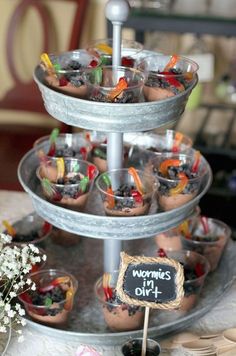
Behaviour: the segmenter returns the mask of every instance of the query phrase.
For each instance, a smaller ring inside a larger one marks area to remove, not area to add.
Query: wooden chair
[[[40,136],[50,133],[53,127],[58,126],[62,132],[68,131],[69,127],[50,117],[45,110],[41,94],[33,79],[33,71],[39,60],[41,53],[45,52],[49,53],[65,51],[79,48],[85,16],[89,1],[83,0],[1,0],[5,20],[0,22],[0,35],[2,39],[2,49],[0,43],[0,54],[2,73],[0,68],[1,80],[5,88],[0,89],[0,163],[4,171],[0,176],[0,189],[22,189],[18,182],[16,170],[20,159],[32,146],[33,142]]]

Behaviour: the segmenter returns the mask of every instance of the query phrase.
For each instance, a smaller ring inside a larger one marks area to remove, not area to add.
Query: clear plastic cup
[[[87,88],[84,82],[84,70],[88,68],[92,68],[96,67],[100,64],[100,60],[96,57],[88,53],[86,50],[81,49],[77,50],[60,53],[59,54],[55,53],[49,54],[49,58],[53,66],[53,70],[47,70],[47,69],[42,62],[41,66],[45,71],[45,78],[44,76],[45,83],[54,89],[63,93],[67,94],[81,98],[85,97],[87,93]]]
[[[143,171],[138,170],[136,171],[140,179],[143,191],[141,195],[139,192],[136,183],[128,168],[121,169],[115,169],[101,174],[97,179],[95,184],[101,195],[103,202],[103,204],[106,215],[115,216],[121,216],[125,217],[145,215],[149,213],[151,205],[154,200],[157,187],[157,182],[155,176],[151,174],[147,174]],[[111,187],[107,187],[107,180],[111,183]],[[110,188],[115,187],[117,188]]]
[[[137,168],[145,166],[149,161],[157,155],[168,152],[173,153],[179,153],[192,154],[193,151],[192,146],[192,142],[191,138],[177,131],[168,129],[156,132],[152,131],[143,133],[124,133],[124,142],[129,146],[128,155],[129,162]]]
[[[50,326],[57,327],[61,327],[65,326],[68,320],[68,317],[73,307],[74,296],[78,288],[78,283],[74,276],[69,273],[55,269],[49,269],[47,270],[43,270],[30,274],[30,278],[36,285],[36,291],[29,290],[19,295],[18,298],[23,304],[27,313],[34,321]]]
[[[45,136],[41,137],[34,142],[33,148],[38,150],[42,150],[47,156],[60,157],[72,157],[84,160],[88,160],[87,159],[92,148],[92,144],[86,137],[84,133],[74,133],[72,134],[68,133],[63,134],[59,134],[55,140],[55,147],[51,149],[50,135]]]
[[[157,155],[149,164],[149,169],[157,174],[156,175],[159,182],[158,193],[158,202],[162,211],[168,211],[177,208],[191,201],[198,193],[204,184],[207,171],[208,173],[208,163],[201,155],[199,158],[199,163],[197,166],[195,154],[189,155],[182,154],[162,153],[161,155]]]
[[[112,65],[113,39],[111,38],[106,38],[104,39],[100,39],[93,41],[86,46],[87,52],[99,58],[102,65]],[[125,39],[121,39],[121,65],[125,67],[136,67],[136,60],[138,55],[143,49],[143,45],[140,43],[133,40]]]
[[[174,96],[179,94],[188,88],[193,82],[196,78],[196,74],[199,68],[198,64],[191,60],[185,57],[177,55],[166,55],[157,53],[149,55],[141,60],[141,61],[137,66],[137,68],[144,71],[147,75],[147,79],[145,82],[144,88],[143,90],[146,101],[157,101],[166,99]]]
[[[43,193],[48,200],[54,203],[76,210],[83,211],[90,193],[93,188],[94,182],[99,173],[97,167],[93,164],[89,162],[73,158],[64,158],[65,172],[63,178],[58,180],[57,159],[52,157],[39,166],[36,172],[36,174],[40,181]]]
[[[113,298],[106,300],[103,288],[102,281],[102,277],[98,279],[95,285],[95,294],[101,306],[105,322],[109,328],[113,331],[119,331],[117,332],[125,331],[129,331],[133,330],[142,329],[143,325],[144,315],[144,308],[138,306],[134,306],[123,303],[116,297],[115,291],[116,279],[114,285],[112,284],[111,288],[113,293]]]
[[[42,245],[45,240],[51,235],[52,231],[52,225],[39,216],[37,213],[34,212],[30,214],[15,222],[11,223],[12,227],[15,229],[16,235],[12,239],[12,243],[9,245],[15,245],[19,247],[28,244]],[[5,229],[2,233],[8,233]]]
[[[228,242],[231,235],[231,230],[229,226],[223,222],[217,219],[211,218],[207,218],[207,231],[204,230],[204,225],[202,221],[202,217],[198,217],[195,221],[195,225],[192,227],[190,236],[182,236],[182,244],[184,249],[188,249],[201,254],[206,257],[210,264],[210,270],[213,271],[217,268],[221,258],[224,250]]]
[[[183,235],[184,236],[189,236],[190,232],[196,224],[196,220],[200,213],[200,210],[198,206],[190,218],[184,221],[178,226],[174,228],[170,229],[155,236],[155,241],[159,249],[163,249],[165,251],[177,251],[183,249],[182,242]],[[191,249],[189,248],[184,248],[187,249]]]
[[[166,253],[167,257],[175,260],[182,264],[184,268],[185,279],[183,287],[184,287],[184,296],[181,302],[180,311],[188,311],[192,309],[197,303],[200,294],[204,284],[206,276],[207,276],[210,270],[210,266],[209,263],[205,257],[195,252],[187,250],[182,250],[180,251],[167,251]]]
[[[88,99],[92,101],[111,103],[136,103],[142,101],[142,91],[145,78],[145,74],[141,71],[133,68],[118,66],[103,66],[98,68],[92,69],[86,71],[85,80],[88,87]],[[121,86],[124,89],[116,89]]]

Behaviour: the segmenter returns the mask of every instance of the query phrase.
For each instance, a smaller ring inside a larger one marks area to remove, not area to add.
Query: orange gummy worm
[[[110,91],[110,93],[108,93],[108,99],[112,101],[125,89],[129,86],[128,85],[126,80],[123,76],[122,78],[120,78],[118,83],[115,88]]]
[[[143,189],[142,183],[140,178],[135,168],[134,167],[130,167],[128,170],[128,172],[133,178],[138,191],[142,196],[144,192]]]
[[[160,165],[159,170],[160,171],[162,175],[166,176],[168,171],[168,167],[174,166],[175,167],[181,166],[180,165],[181,161],[178,159],[167,159],[163,161],[162,161]]]
[[[169,71],[169,69],[173,68],[178,61],[179,60],[179,56],[175,54],[173,55],[172,55],[169,61],[166,65],[163,71],[166,72],[164,71]]]
[[[107,190],[107,197],[108,205],[109,209],[113,209],[115,205],[114,193],[111,187],[108,187]]]

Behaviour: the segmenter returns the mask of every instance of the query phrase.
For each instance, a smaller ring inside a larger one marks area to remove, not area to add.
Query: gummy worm
[[[126,79],[123,77],[121,77],[118,82],[114,89],[113,88],[107,96],[109,101],[110,100],[112,101],[118,96],[120,95],[118,94],[121,94],[123,90],[127,88],[128,86]]]
[[[189,179],[188,178],[185,174],[186,173],[180,172],[178,175],[178,176],[180,180],[176,187],[169,190],[169,192],[171,196],[174,195],[182,193],[182,192],[188,183]]]
[[[63,157],[59,157],[56,159],[57,169],[57,180],[58,180],[64,177],[65,171],[65,166],[64,159]]]
[[[7,231],[8,234],[13,237],[16,235],[16,231],[14,227],[6,220],[3,220],[2,223],[5,227]]]
[[[164,73],[166,71],[168,71],[175,66],[175,65],[178,61],[179,60],[179,56],[175,54],[176,55],[171,56],[170,60],[169,61],[166,65],[164,69]]]
[[[140,178],[138,174],[136,169],[134,167],[130,167],[128,170],[128,172],[133,178],[138,191],[142,196],[144,193],[142,183]]]
[[[170,167],[179,167],[181,163],[182,162],[178,159],[169,159],[162,161],[160,165],[159,170],[163,176],[167,176],[169,166]]]

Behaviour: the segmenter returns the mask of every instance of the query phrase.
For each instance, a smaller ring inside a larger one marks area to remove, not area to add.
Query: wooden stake
[[[142,351],[141,356],[145,356],[146,354],[147,338],[148,323],[149,319],[149,313],[150,309],[149,307],[145,307],[144,325],[143,330],[143,334]]]

